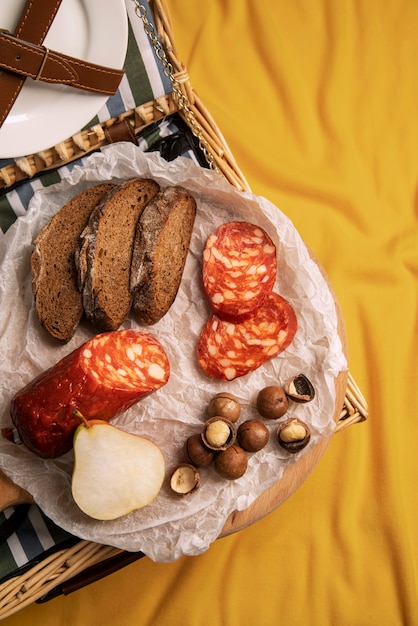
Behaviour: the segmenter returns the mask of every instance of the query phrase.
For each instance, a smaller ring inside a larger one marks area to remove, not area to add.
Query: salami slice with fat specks
[[[271,293],[267,298],[264,304],[251,318],[239,323],[234,323],[223,320],[213,314],[204,327],[200,336],[197,349],[199,365],[206,374],[214,378],[229,381],[247,374],[253,371],[270,359],[276,356],[290,345],[297,330],[297,318],[291,305],[277,293]]]
[[[234,221],[220,225],[208,238],[203,254],[203,285],[213,311],[222,319],[234,322],[244,320],[260,307],[273,289],[276,277],[277,263],[275,245],[266,232],[260,227],[247,222]]]
[[[24,444],[32,451],[41,457],[54,458],[62,455],[72,448],[74,432],[81,420],[72,413],[75,408],[88,419],[99,419],[108,421],[127,409],[139,400],[166,384],[170,374],[169,362],[163,347],[153,335],[147,332],[128,329],[105,333],[95,336],[36,378],[14,396],[11,403],[11,417]]]

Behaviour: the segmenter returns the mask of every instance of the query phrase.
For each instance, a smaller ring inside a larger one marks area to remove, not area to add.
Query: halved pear
[[[150,440],[138,435],[128,433],[106,422],[99,420],[83,420],[74,435],[74,451],[75,459],[72,480],[72,495],[79,508],[90,517],[99,520],[110,520],[118,518],[147,505],[156,497],[162,486],[165,475],[165,460],[160,448]]]

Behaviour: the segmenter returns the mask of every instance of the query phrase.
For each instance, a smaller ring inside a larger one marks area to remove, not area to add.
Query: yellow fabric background
[[[417,574],[418,473],[417,469],[418,303],[418,3],[414,0],[223,0],[169,0],[169,5],[178,47],[194,85],[223,132],[253,191],[270,199],[291,218],[328,273],[342,308],[348,337],[350,370],[369,402],[370,420],[336,434],[317,468],[300,489],[274,513],[244,531],[216,542],[204,555],[170,564],[155,564],[144,559],[87,588],[44,605],[33,605],[5,621],[11,626],[34,622],[49,626],[63,625],[212,626],[411,626],[418,625]]]

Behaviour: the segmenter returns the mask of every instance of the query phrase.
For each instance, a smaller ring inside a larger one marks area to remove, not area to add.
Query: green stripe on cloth
[[[136,105],[154,100],[154,97],[150,82],[148,77],[146,68],[130,23],[129,24],[129,30],[128,47],[125,67],[133,97]]]
[[[16,564],[9,547],[6,541],[0,544],[0,580],[7,576],[16,568]]]
[[[4,234],[8,229],[15,221],[17,217],[10,204],[6,196],[0,197],[0,229]]]
[[[61,177],[57,169],[53,171],[50,171],[43,174],[41,178],[42,186],[47,187],[53,184],[59,183],[61,181]]]

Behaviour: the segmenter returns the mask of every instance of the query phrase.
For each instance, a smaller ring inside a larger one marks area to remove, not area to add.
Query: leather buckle
[[[50,51],[48,47],[41,45],[43,46],[39,46],[44,50],[44,55],[38,71],[34,79],[35,81],[39,81],[41,79],[42,73],[48,58],[49,54]]]
[[[44,45],[40,45],[39,48],[41,48],[44,52],[44,53],[40,66],[36,75],[34,78],[35,81],[39,81],[41,79],[43,70],[48,59],[49,53],[50,53],[50,49]],[[0,29],[0,35],[7,35],[11,37],[12,37],[12,35],[9,30],[1,28]]]

